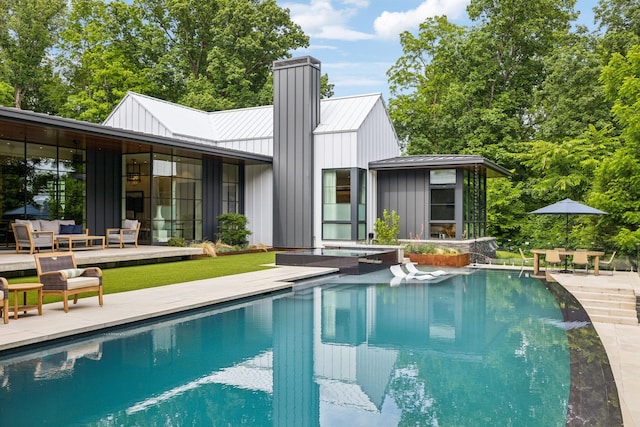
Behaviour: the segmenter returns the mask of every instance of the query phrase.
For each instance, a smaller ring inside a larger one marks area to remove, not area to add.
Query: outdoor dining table
[[[530,251],[533,253],[534,259],[533,271],[534,275],[539,274],[540,266],[540,255],[546,255],[547,250],[543,249],[534,249]],[[594,275],[597,276],[599,275],[599,257],[604,256],[604,252],[587,250],[587,257],[594,257]],[[576,251],[568,250],[558,250],[559,254],[567,256],[573,256]]]

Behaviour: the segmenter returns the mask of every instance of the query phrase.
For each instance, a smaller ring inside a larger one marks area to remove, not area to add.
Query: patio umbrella
[[[26,204],[28,205],[5,211],[2,216],[23,216],[25,215],[29,217],[40,218],[48,218],[48,213],[46,207],[39,208],[30,204]]]
[[[567,198],[563,200],[539,209],[529,212],[532,214],[556,214],[565,215],[566,219],[565,234],[565,248],[568,249],[569,221],[569,215],[602,215],[607,213],[598,209],[585,205]]]

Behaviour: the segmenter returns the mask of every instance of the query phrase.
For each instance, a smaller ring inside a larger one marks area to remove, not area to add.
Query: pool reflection
[[[556,299],[535,279],[513,278],[501,273],[461,274],[438,284],[419,283],[390,288],[384,271],[367,277],[376,284],[332,283],[297,292],[100,335],[88,340],[0,360],[0,425],[156,425],[334,425],[348,423],[355,425],[472,425],[478,420],[495,425],[565,425],[569,390],[569,355],[566,332],[548,320],[563,321]]]

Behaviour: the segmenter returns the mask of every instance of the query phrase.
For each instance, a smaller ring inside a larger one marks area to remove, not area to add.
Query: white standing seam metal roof
[[[352,131],[356,131],[360,128],[371,111],[381,97],[381,94],[372,94],[347,97],[325,99],[321,101],[321,110],[320,123],[315,129],[314,134],[338,133]]]
[[[271,139],[273,136],[273,106],[259,107],[235,110],[221,111],[210,113],[210,121],[211,125],[215,130],[217,136],[216,141],[232,141],[256,139]]]
[[[134,101],[156,119],[171,133],[174,138],[192,140],[196,139],[218,143],[230,141],[266,139],[273,139],[273,106],[268,106],[212,112],[206,112],[183,106],[136,93],[129,92],[123,100],[116,108],[114,112],[122,105],[127,97]],[[378,94],[362,95],[321,100],[321,122],[314,132],[315,134],[357,131],[364,122],[382,95]]]
[[[183,136],[193,137],[206,140],[216,140],[215,129],[212,128],[207,112],[191,108],[143,95],[137,94],[132,92],[128,92],[125,98],[129,96],[132,100],[143,108],[171,132],[172,136],[176,138]],[[116,109],[121,105],[119,104]]]

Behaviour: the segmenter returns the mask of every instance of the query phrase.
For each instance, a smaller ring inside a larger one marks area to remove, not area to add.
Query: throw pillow
[[[67,278],[73,278],[82,275],[85,270],[83,269],[79,269],[75,268],[77,269],[71,269],[59,270],[62,272],[66,274]]]
[[[82,229],[82,225],[73,225],[73,234],[84,234],[84,230]]]
[[[60,225],[60,228],[59,233],[62,234],[74,234],[74,225]]]

